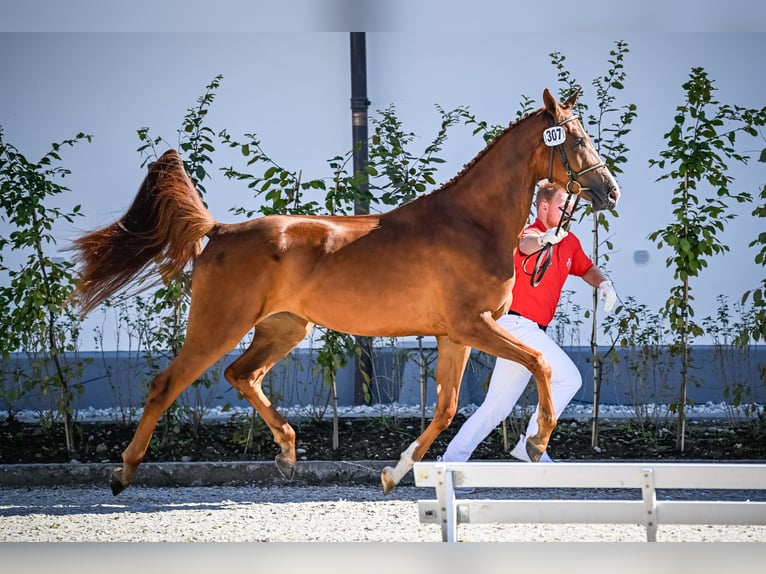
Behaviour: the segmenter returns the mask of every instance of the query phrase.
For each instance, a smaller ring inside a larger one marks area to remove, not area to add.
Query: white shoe
[[[512,457],[524,462],[531,462],[526,449],[526,439],[525,435],[520,435],[520,439],[510,453]],[[543,453],[539,462],[544,462],[549,463],[554,462],[546,452]]]

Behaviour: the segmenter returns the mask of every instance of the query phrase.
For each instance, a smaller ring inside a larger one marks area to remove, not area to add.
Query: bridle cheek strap
[[[590,188],[581,185],[577,179],[583,175],[599,168],[605,167],[604,161],[601,161],[578,172],[571,169],[571,168],[562,143],[550,148],[550,152],[548,181],[552,181],[553,159],[554,149],[558,150],[560,158],[569,179],[566,185],[566,189],[568,193],[580,197],[583,191],[590,191]],[[550,117],[551,126],[561,126],[574,120],[578,119],[578,115],[573,115],[557,123]],[[574,189],[575,183],[577,190]]]

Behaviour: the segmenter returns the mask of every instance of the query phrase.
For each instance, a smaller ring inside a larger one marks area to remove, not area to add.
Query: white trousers
[[[464,423],[450,443],[441,459],[447,462],[463,462],[468,460],[475,449],[511,412],[529,382],[531,374],[524,366],[498,357],[490,381],[487,394],[482,404]],[[523,317],[506,314],[497,321],[500,326],[524,343],[542,353],[551,366],[551,388],[554,411],[557,419],[582,385],[582,377],[576,366],[566,353],[535,323]],[[535,435],[538,431],[537,416],[537,408],[530,419],[526,432],[527,437]]]

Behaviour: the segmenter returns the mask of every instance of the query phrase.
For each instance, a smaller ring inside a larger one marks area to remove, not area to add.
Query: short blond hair
[[[556,183],[551,181],[545,180],[538,185],[535,205],[539,207],[540,203],[543,201],[550,201],[559,193],[567,191],[563,187]]]

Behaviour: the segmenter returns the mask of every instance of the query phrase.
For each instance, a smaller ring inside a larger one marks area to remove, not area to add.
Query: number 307
[[[554,146],[562,144],[566,140],[566,135],[565,131],[562,127],[558,126],[552,126],[554,127],[547,128],[544,132],[544,141],[547,146]]]

